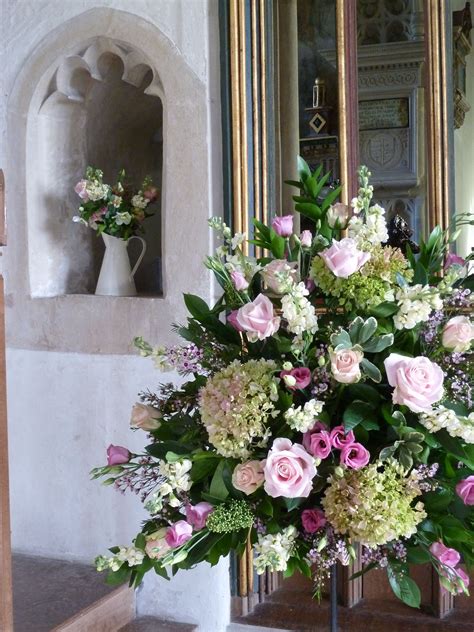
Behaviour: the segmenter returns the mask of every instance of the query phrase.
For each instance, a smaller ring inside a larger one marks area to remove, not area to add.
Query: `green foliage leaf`
[[[314,221],[316,221],[321,218],[322,212],[320,207],[316,204],[309,202],[304,203],[297,203],[294,208],[300,213],[305,216]]]
[[[301,180],[304,182],[310,177],[311,177],[311,171],[308,165],[304,159],[300,156],[298,156],[297,159],[297,164],[298,176],[299,174]]]
[[[395,595],[406,604],[415,608],[419,608],[421,601],[421,594],[418,585],[409,577],[407,573],[402,571],[397,568],[393,569],[393,564],[386,567],[390,585]]]
[[[346,388],[347,393],[351,396],[352,400],[358,400],[373,404],[375,407],[380,403],[381,396],[377,389],[369,384],[359,383],[354,384],[349,384]]]
[[[189,294],[184,294],[184,301],[187,308],[193,317],[199,320],[204,316],[208,316],[211,312],[208,306],[203,299],[195,295]]]
[[[380,370],[371,362],[364,357],[361,361],[360,365],[362,369],[368,376],[372,380],[377,383],[381,383],[382,377]]]
[[[385,335],[372,337],[368,342],[362,345],[365,352],[377,353],[380,352],[393,344],[394,338],[393,334],[383,334]]]
[[[363,324],[358,337],[358,341],[361,345],[366,342],[373,336],[377,329],[377,320],[373,317],[369,317]]]
[[[393,315],[398,312],[399,308],[396,304],[389,302],[383,302],[378,305],[371,308],[370,311],[374,316],[379,317],[388,317]]]
[[[429,553],[426,549],[419,546],[408,546],[407,549],[407,562],[410,564],[422,564],[427,563],[431,561],[431,557]]]
[[[222,501],[226,499],[229,494],[224,478],[224,469],[227,464],[225,460],[221,460],[218,465],[211,481],[210,490],[210,495]]]
[[[360,424],[363,420],[376,422],[375,411],[371,405],[362,401],[355,401],[346,408],[343,414],[344,427],[347,432]]]
[[[150,455],[160,459],[166,459],[166,455],[169,451],[179,455],[189,455],[190,451],[188,447],[177,441],[163,441],[148,445],[145,449]]]

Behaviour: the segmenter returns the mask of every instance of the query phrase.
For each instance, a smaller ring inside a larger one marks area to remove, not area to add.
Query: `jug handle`
[[[137,239],[141,241],[142,245],[142,250],[131,272],[130,277],[132,280],[145,254],[146,250],[146,244],[145,240],[141,237],[139,236],[133,235],[129,238],[128,242],[129,242],[133,239]]]

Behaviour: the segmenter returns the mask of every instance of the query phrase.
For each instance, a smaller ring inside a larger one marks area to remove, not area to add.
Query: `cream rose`
[[[337,382],[348,384],[358,382],[361,376],[360,363],[364,356],[363,351],[356,349],[343,349],[330,352],[331,368],[332,375]]]
[[[474,325],[467,316],[457,316],[450,319],[445,326],[442,333],[442,343],[445,348],[457,352],[464,352],[470,349],[471,343],[474,338]]]
[[[139,428],[146,431],[156,430],[160,425],[159,419],[161,415],[157,409],[151,406],[137,403],[132,407],[130,425],[134,428]]]
[[[261,462],[257,460],[251,460],[237,465],[233,471],[232,480],[233,485],[237,490],[241,491],[247,495],[249,495],[256,491],[263,483],[264,480],[263,467]]]

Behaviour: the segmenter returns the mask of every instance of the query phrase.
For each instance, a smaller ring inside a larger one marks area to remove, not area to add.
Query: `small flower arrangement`
[[[116,183],[112,186],[104,183],[102,171],[89,166],[86,170],[85,178],[77,183],[74,189],[83,202],[78,208],[79,214],[73,217],[73,221],[87,226],[97,231],[97,235],[104,233],[127,241],[132,236],[142,232],[145,219],[153,215],[149,210],[149,205],[156,201],[158,193],[150,178],[146,177],[139,191],[130,190],[125,183],[125,171],[121,169]]]
[[[110,581],[139,583],[149,569],[163,576],[206,560],[212,565],[231,551],[241,554],[250,538],[255,552],[255,571],[283,571],[287,577],[296,571],[313,578],[319,595],[333,563],[348,565],[355,555],[354,543],[362,545],[363,572],[385,567],[393,592],[409,606],[420,607],[420,590],[410,575],[410,564],[431,563],[445,586],[453,593],[467,593],[469,580],[466,570],[474,567],[474,435],[472,343],[474,339],[472,284],[467,262],[448,254],[449,243],[457,236],[436,227],[415,256],[409,246],[389,246],[384,210],[373,204],[368,169],[360,168],[360,190],[351,210],[335,201],[339,192],[334,190],[321,202],[318,196],[326,180],[301,161],[296,210],[314,220],[315,232],[294,233],[293,216],[275,217],[269,226],[255,220],[254,238],[249,242],[265,252],[259,259],[243,253],[244,234],[233,235],[220,218],[209,221],[223,242],[206,263],[222,288],[222,296],[212,308],[196,295],[183,297],[190,314],[187,324],[177,329],[186,343],[169,348],[154,348],[139,337],[135,342],[142,355],[153,358],[160,371],[172,370],[188,378],[182,385],[164,384],[157,393],[144,392],[132,412],[131,427],[147,432],[148,443],[143,454],[131,454],[126,447],[109,446],[107,465],[93,470],[94,478],[106,477],[105,483],[138,493],[150,515],[131,546],[111,548],[112,556],[97,558],[97,569],[109,571]],[[459,224],[473,222],[462,215]]]

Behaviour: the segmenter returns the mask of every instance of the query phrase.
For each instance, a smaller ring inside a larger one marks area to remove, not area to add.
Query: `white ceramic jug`
[[[134,280],[134,276],[142,260],[146,250],[146,243],[143,238],[136,236],[130,237],[128,241],[103,233],[102,235],[106,248],[95,293],[97,295],[124,296],[136,296],[137,293]],[[142,243],[142,251],[133,269],[131,269],[127,248],[128,244],[132,239],[139,239]]]

